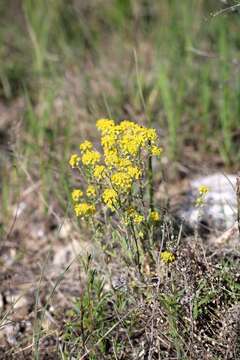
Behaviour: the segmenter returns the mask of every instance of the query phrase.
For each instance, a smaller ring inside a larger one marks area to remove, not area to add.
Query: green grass
[[[20,42],[23,56],[19,63],[17,55],[10,53],[10,60],[2,70],[2,91],[8,99],[16,93],[14,86],[18,83],[25,87],[34,101],[41,104],[51,102],[45,89],[61,79],[64,71],[74,64],[77,72],[85,72],[81,81],[87,94],[84,105],[90,117],[103,114],[121,117],[125,115],[125,107],[130,105],[134,114],[143,111],[145,119],[150,116],[154,123],[167,131],[166,141],[169,153],[173,159],[180,158],[190,131],[197,127],[199,143],[205,142],[207,149],[218,152],[226,164],[233,163],[238,158],[234,136],[239,124],[239,81],[236,75],[238,65],[234,63],[240,43],[236,35],[239,24],[239,17],[234,13],[223,16],[211,17],[211,13],[219,8],[219,1],[187,1],[182,4],[173,0],[168,6],[164,1],[149,7],[146,2],[124,1],[112,1],[109,5],[102,4],[99,11],[83,2],[74,6],[70,1],[68,5],[57,1],[43,2],[36,8],[31,0],[24,0],[22,8],[17,10],[22,13],[25,24],[24,29],[16,41],[17,46]],[[93,60],[96,70],[108,62],[111,67],[115,62],[118,69],[107,74],[104,68],[100,82],[107,82],[113,89],[113,94],[105,93],[104,88],[100,98],[87,89],[87,83],[94,81],[89,71],[84,70],[85,57]],[[123,63],[123,57],[128,58],[128,63],[133,63],[133,49],[145,44],[149,47],[149,59],[141,54],[141,49],[137,49],[139,73],[137,76],[135,67]],[[6,61],[6,54],[9,50],[8,44],[4,42],[11,29],[9,22],[6,33],[2,32],[2,59]],[[45,114],[45,120],[33,125],[32,131],[43,133],[42,129],[50,119],[50,114]],[[137,84],[140,73],[141,79],[141,95]],[[106,41],[113,47],[114,51],[109,53]],[[156,94],[154,103],[151,102],[151,94]],[[199,55],[201,52],[209,54],[209,58]],[[211,145],[212,136],[216,137],[216,143]],[[143,110],[142,105],[143,100],[146,105]],[[17,92],[21,93],[21,85]],[[223,146],[216,145],[219,141]]]

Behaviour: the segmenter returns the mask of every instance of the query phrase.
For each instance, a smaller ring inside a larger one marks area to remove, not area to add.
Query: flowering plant
[[[72,197],[74,209],[76,216],[89,222],[94,228],[97,233],[104,234],[104,224],[112,225],[113,231],[126,239],[127,247],[140,268],[140,258],[142,253],[150,248],[153,237],[153,229],[160,220],[160,213],[154,208],[152,158],[162,155],[162,149],[159,145],[159,139],[155,129],[143,127],[133,122],[125,120],[118,124],[108,119],[99,119],[96,124],[101,136],[101,151],[97,151],[91,142],[87,140],[80,144],[80,154],[73,154],[69,161],[71,167],[78,170],[82,181],[82,187],[72,191]]]

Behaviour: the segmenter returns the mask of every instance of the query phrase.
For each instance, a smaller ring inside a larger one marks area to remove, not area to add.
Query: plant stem
[[[150,154],[148,161],[148,175],[149,197],[149,207],[151,211],[154,211],[154,197],[153,180],[153,176],[152,161],[152,157]]]
[[[238,225],[239,237],[240,239],[240,176],[238,176],[236,182],[236,188],[237,204],[237,221]]]
[[[141,268],[140,257],[140,253],[138,243],[137,237],[135,231],[134,226],[131,221],[131,229],[132,227],[133,236],[136,248],[137,262],[138,270],[140,275],[142,276]]]

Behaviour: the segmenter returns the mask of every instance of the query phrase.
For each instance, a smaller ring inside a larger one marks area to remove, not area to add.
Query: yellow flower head
[[[88,198],[89,197],[95,197],[96,195],[96,188],[94,186],[90,185],[87,187],[86,193]]]
[[[117,138],[116,133],[115,135],[114,131],[112,131],[106,134],[107,135],[102,136],[101,141],[101,143],[104,149],[104,151],[106,151],[114,148],[116,144]]]
[[[76,168],[78,166],[80,159],[80,158],[77,154],[73,154],[70,159],[69,162],[69,163],[72,168]]]
[[[126,223],[129,223],[128,219],[130,218],[135,224],[140,224],[145,220],[143,215],[142,215],[139,213],[133,208],[129,208],[126,212],[126,214],[125,214],[127,219]]]
[[[88,150],[91,150],[93,147],[92,143],[89,141],[88,140],[84,141],[83,143],[81,143],[79,147],[82,152],[84,152]]]
[[[209,188],[207,186],[203,185],[201,185],[198,190],[199,190],[199,195],[196,200],[195,203],[196,207],[200,207],[204,205],[205,200],[205,196],[208,194],[209,190]]]
[[[113,120],[107,119],[100,119],[96,122],[96,126],[99,131],[103,132],[103,133],[107,131],[112,127],[115,125]]]
[[[131,166],[132,163],[131,162],[128,158],[118,157],[118,161],[116,165],[119,169],[124,170],[128,167]]]
[[[119,162],[119,158],[116,150],[110,150],[106,149],[104,152],[105,158],[105,163],[110,169],[113,166],[117,167]]]
[[[74,202],[78,202],[81,197],[83,196],[83,192],[79,189],[74,189],[72,192],[72,199]]]
[[[144,216],[138,213],[136,213],[133,218],[134,223],[137,224],[141,224],[144,220]]]
[[[128,166],[127,171],[128,175],[132,178],[138,180],[141,176],[142,175],[141,171],[138,167],[134,166],[136,167],[132,166]]]
[[[151,148],[151,154],[154,156],[160,156],[162,153],[163,149],[155,145],[154,144]]]
[[[174,254],[170,251],[166,251],[168,250],[164,251],[160,254],[160,258],[163,262],[167,263],[171,263],[175,261],[175,259],[176,259]]]
[[[79,202],[83,195],[82,191],[76,188],[72,193],[72,198],[75,203],[75,212],[77,216],[83,217],[91,215],[96,211],[95,206],[91,204],[93,200],[101,191],[102,195],[101,202],[114,211],[120,204],[120,199],[124,210],[127,204],[135,205],[135,197],[130,198],[128,195],[132,192],[133,185],[139,181],[141,181],[145,174],[144,165],[147,160],[147,155],[158,156],[161,154],[162,150],[158,145],[159,140],[155,129],[149,129],[128,120],[124,120],[116,125],[112,119],[99,119],[96,124],[97,128],[100,132],[102,149],[103,155],[94,150],[93,144],[89,140],[84,141],[79,145],[81,156],[74,154],[69,161],[70,165],[77,168],[81,166],[81,174],[85,176],[88,182],[86,192],[86,197],[90,198],[89,202]],[[136,224],[142,224],[145,220],[144,216],[135,210],[129,215],[125,213],[127,221]],[[156,211],[149,213],[148,220],[157,223],[160,219],[160,214]],[[140,225],[137,230],[142,230]]]
[[[155,211],[152,211],[150,214],[150,220],[154,222],[158,222],[160,220],[160,216],[159,212]]]
[[[110,188],[106,188],[108,189],[105,189],[102,196],[103,200],[103,201],[110,209],[114,210],[114,206],[116,206],[117,202],[118,196],[116,191]]]
[[[95,151],[86,150],[88,151],[84,152],[83,156],[82,157],[82,163],[85,165],[94,165],[100,161],[100,157],[101,157],[99,153]]]
[[[127,134],[125,135],[124,135],[120,141],[120,146],[123,153],[127,155],[136,156],[138,153],[140,149],[141,144],[138,137],[135,136],[137,135]]]
[[[199,194],[201,195],[205,195],[209,192],[209,188],[207,186],[203,185],[202,184],[199,188]]]
[[[81,204],[76,204],[74,208],[76,216],[81,217],[88,217],[94,215],[94,214],[96,211],[96,209],[94,205],[86,203],[79,203]]]
[[[105,166],[101,165],[96,165],[96,167],[94,169],[93,176],[98,180],[104,179],[103,178],[106,170]]]
[[[149,128],[151,129],[146,129],[146,134],[147,140],[152,142],[157,140],[157,133],[155,129],[153,129]]]
[[[112,185],[119,189],[120,190],[125,192],[129,190],[131,190],[130,189],[132,185],[132,181],[133,183],[131,176],[130,176],[126,173],[122,171],[120,171],[115,173],[114,173],[111,178]]]

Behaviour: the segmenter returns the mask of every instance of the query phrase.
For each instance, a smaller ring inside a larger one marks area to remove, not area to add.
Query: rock
[[[220,173],[216,173],[212,175],[204,177],[200,177],[190,182],[190,190],[186,192],[183,203],[180,204],[177,211],[177,216],[193,229],[201,228],[207,232],[214,232],[216,233],[224,231],[231,228],[236,224],[237,210],[236,185],[236,176],[232,175],[225,175]],[[195,202],[199,192],[198,190],[200,185],[204,185],[209,188],[209,192],[205,196],[204,201],[204,205],[200,207],[196,207]]]
[[[59,239],[65,239],[70,235],[72,228],[72,226],[71,225],[69,221],[68,223],[66,219],[58,231],[58,235]]]
[[[16,290],[13,292],[9,292],[5,294],[7,304],[11,304],[12,308],[14,309],[18,309],[23,307],[27,307],[28,303],[28,301],[27,297],[22,294],[23,293]]]

